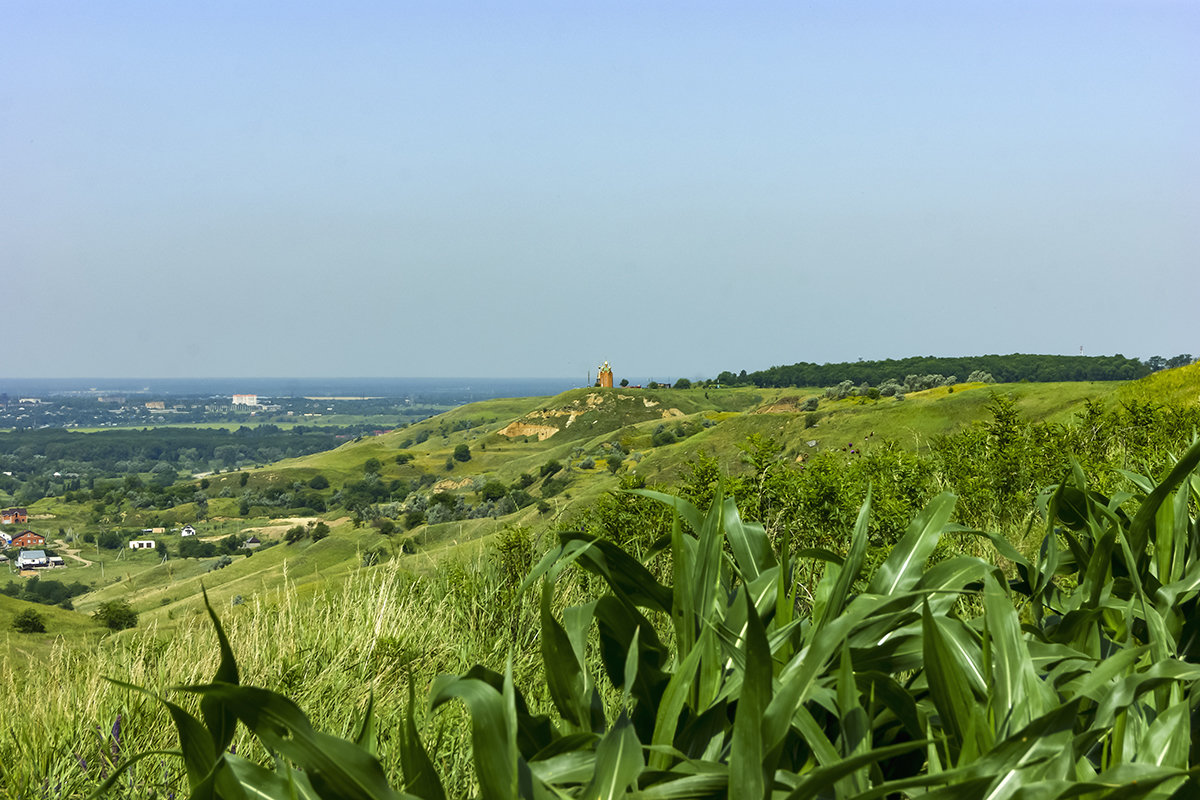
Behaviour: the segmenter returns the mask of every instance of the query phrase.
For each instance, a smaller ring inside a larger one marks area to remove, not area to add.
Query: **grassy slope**
[[[445,557],[477,554],[498,530],[515,523],[537,530],[588,505],[618,482],[602,465],[608,442],[618,440],[642,459],[625,461],[624,470],[635,469],[650,481],[668,484],[680,478],[699,449],[714,455],[728,472],[743,469],[741,449],[749,435],[777,438],[790,456],[861,442],[869,433],[917,449],[932,438],[986,419],[993,392],[1015,395],[1023,415],[1032,420],[1067,421],[1087,399],[1112,401],[1132,397],[1174,399],[1195,396],[1200,385],[1200,365],[1157,374],[1133,384],[1092,383],[965,385],[911,394],[903,401],[820,401],[817,425],[809,427],[809,415],[797,410],[799,401],[817,390],[700,389],[684,390],[574,390],[552,397],[489,400],[467,405],[401,430],[353,441],[327,452],[284,461],[249,473],[252,488],[307,479],[321,472],[335,485],[361,477],[364,462],[375,457],[383,463],[382,479],[411,479],[426,470],[468,492],[470,481],[495,478],[507,484],[554,458],[574,466],[568,491],[550,499],[551,512],[540,515],[533,506],[501,519],[480,519],[434,525],[388,539],[369,529],[353,529],[345,519],[334,520],[334,535],[321,542],[268,548],[212,573],[213,560],[173,560],[161,565],[151,554],[107,554],[104,587],[75,601],[81,614],[61,613],[74,620],[107,599],[129,599],[146,621],[168,629],[199,612],[200,583],[226,604],[239,594],[248,599],[287,581],[301,588],[341,580],[358,568],[366,552],[398,553],[399,540],[411,535],[418,554],[400,557],[406,569],[422,573]],[[210,512],[214,519],[202,532],[216,539],[231,532],[256,530],[263,539],[279,538],[291,522],[221,518],[235,516],[240,475],[229,474],[212,477]],[[46,499],[30,510],[51,517],[40,522],[46,527],[86,530],[86,509]],[[649,447],[649,440],[656,428],[691,420],[710,426],[673,445]],[[554,425],[559,431],[547,439],[500,434],[513,421]],[[74,567],[55,573],[54,579],[89,581],[100,567]],[[471,446],[472,460],[445,471],[447,456],[462,442]],[[84,644],[96,632],[85,618],[62,632]],[[598,468],[579,470],[581,453],[593,456]],[[416,456],[413,464],[397,465],[394,457],[402,451]],[[181,506],[172,516],[187,522],[190,508]],[[424,443],[411,443],[422,430],[430,434]],[[234,498],[214,497],[227,486]],[[464,420],[471,425],[464,430],[452,430]],[[81,555],[95,559],[95,547]]]
[[[0,652],[8,652],[11,665],[18,667],[26,666],[37,661],[45,661],[60,641],[76,646],[85,646],[96,641],[101,636],[101,629],[85,615],[56,607],[23,601],[0,595],[0,620],[5,620],[0,630]],[[9,621],[17,614],[29,609],[36,611],[44,619],[46,633],[19,633],[13,630]]]

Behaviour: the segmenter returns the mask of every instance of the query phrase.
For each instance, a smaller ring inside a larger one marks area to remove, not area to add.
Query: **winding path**
[[[68,557],[73,559],[81,563],[85,566],[91,566],[94,562],[83,558],[78,555],[81,551],[79,548],[71,549],[67,548],[67,543],[62,539],[56,541],[56,549]]]

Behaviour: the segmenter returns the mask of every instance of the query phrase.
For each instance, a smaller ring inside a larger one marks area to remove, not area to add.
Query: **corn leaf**
[[[949,519],[956,501],[953,494],[943,493],[933,499],[913,521],[902,538],[893,548],[870,582],[869,591],[875,594],[889,595],[908,590],[917,583],[927,560],[938,543],[942,531]]]

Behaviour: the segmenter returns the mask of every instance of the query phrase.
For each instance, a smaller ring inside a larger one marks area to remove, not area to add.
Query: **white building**
[[[48,559],[44,550],[29,550],[27,551],[21,551],[16,562],[18,569],[24,569],[42,567],[48,566]]]
[[[180,534],[182,536],[193,536],[197,535],[197,533],[193,526],[189,525],[184,526]]]
[[[130,540],[127,546],[131,549],[154,549],[156,543],[152,540]]]
[[[232,397],[232,405],[257,406],[258,404],[258,398],[256,394],[234,394]]]

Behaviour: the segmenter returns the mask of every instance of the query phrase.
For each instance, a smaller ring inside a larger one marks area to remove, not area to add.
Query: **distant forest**
[[[0,432],[0,500],[8,493],[16,503],[29,504],[41,497],[92,487],[97,478],[143,473],[149,473],[152,482],[160,486],[172,485],[182,473],[229,470],[327,450],[338,446],[354,435],[336,427],[297,427],[287,431],[271,424],[234,430],[195,428],[117,429],[88,433],[52,428]]]
[[[1191,354],[1182,354],[1169,359],[1158,356],[1144,361],[1119,354],[1111,356],[1068,356],[1020,354],[944,358],[924,357],[825,364],[803,362],[752,372],[721,372],[716,381],[723,385],[751,385],[759,387],[827,387],[846,381],[879,385],[889,381],[903,382],[906,376],[932,374],[957,377],[962,381],[975,372],[989,373],[995,381],[1004,383],[1025,381],[1040,382],[1133,380],[1160,369],[1188,365],[1194,360]]]

